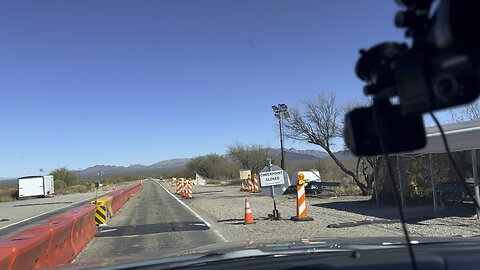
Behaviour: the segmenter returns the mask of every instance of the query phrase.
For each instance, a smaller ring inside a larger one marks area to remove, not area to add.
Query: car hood
[[[137,267],[155,265],[169,267],[176,265],[186,265],[199,260],[207,258],[211,261],[229,259],[258,256],[268,254],[304,253],[327,252],[361,250],[367,250],[391,248],[400,248],[405,247],[405,237],[368,237],[346,238],[317,238],[285,240],[242,241],[213,244],[169,254],[150,254],[143,257],[135,256],[127,256],[109,259],[105,258],[88,262],[77,262],[52,268],[53,269],[73,269],[77,270],[94,269],[123,269],[131,267]],[[412,244],[426,244],[458,242],[476,242],[480,243],[480,238],[474,237],[467,238],[457,237],[412,237]]]

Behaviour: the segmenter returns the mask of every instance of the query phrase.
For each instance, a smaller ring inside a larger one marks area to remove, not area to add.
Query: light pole
[[[281,166],[282,170],[285,170],[284,147],[283,149],[283,119],[289,117],[288,109],[287,105],[283,104],[278,104],[278,106],[272,106],[272,108],[274,112],[275,117],[279,120],[280,135],[281,153]]]

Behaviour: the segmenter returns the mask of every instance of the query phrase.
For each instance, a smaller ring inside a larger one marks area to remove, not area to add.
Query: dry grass
[[[359,196],[361,195],[361,191],[359,187],[355,184],[348,184],[344,185],[340,185],[338,192],[339,195],[355,196]]]
[[[79,184],[81,185],[77,185],[63,188],[56,190],[55,191],[56,194],[61,194],[80,193],[84,193],[92,191],[90,185],[85,185]]]
[[[0,190],[0,202],[8,202],[16,200],[17,194],[17,188],[15,187],[5,187],[7,188],[2,188],[2,190]]]
[[[207,184],[211,185],[226,186],[240,186],[241,184],[241,180],[239,179],[221,179],[223,180],[215,179],[208,179],[207,182]]]
[[[224,181],[223,185],[228,186],[236,186],[240,187],[242,182],[246,183],[245,182],[247,181],[243,181],[239,179],[234,179],[236,180],[228,180]]]

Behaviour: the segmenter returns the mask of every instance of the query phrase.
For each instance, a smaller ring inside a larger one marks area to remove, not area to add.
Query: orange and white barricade
[[[253,181],[253,193],[258,193],[260,192],[258,178],[257,174],[254,174]]]
[[[181,193],[182,197],[186,197],[186,193],[187,185],[186,179],[182,179],[182,188]]]
[[[248,184],[247,189],[247,191],[251,193],[253,189],[253,183],[251,177],[251,175],[248,175],[247,184]]]
[[[188,199],[192,199],[193,197],[193,183],[191,179],[191,177],[186,184],[186,194],[185,198]]]
[[[296,191],[297,202],[296,207],[297,205],[297,214],[295,217],[291,217],[291,220],[296,221],[313,221],[313,218],[307,216],[306,199],[305,186],[304,175],[301,173],[298,174],[297,193]]]
[[[178,179],[176,183],[176,194],[180,194],[181,192],[182,187],[182,183],[180,179]]]

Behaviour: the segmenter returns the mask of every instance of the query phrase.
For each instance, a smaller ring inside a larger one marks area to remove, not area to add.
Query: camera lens
[[[436,80],[436,81],[434,89],[435,94],[440,98],[444,99],[448,99],[450,97],[456,92],[457,92],[458,86],[457,80],[452,76],[450,75],[445,75],[440,77]]]
[[[396,26],[399,27],[409,27],[414,25],[417,17],[415,13],[411,11],[400,11],[396,14],[394,22]]]

